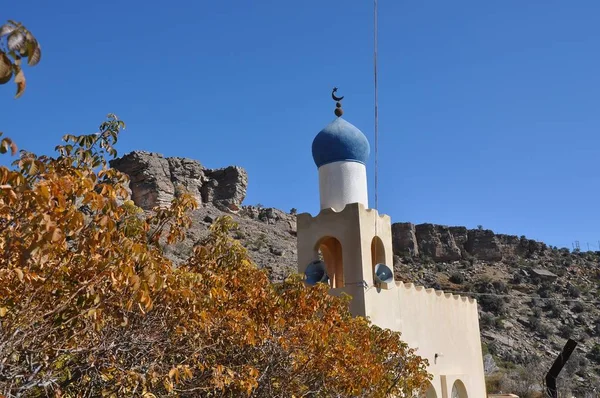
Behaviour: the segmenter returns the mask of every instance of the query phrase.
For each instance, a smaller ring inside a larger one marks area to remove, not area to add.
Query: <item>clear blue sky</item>
[[[319,207],[317,173],[311,155],[311,141],[321,128],[334,119],[331,87],[339,86],[344,99],[345,118],[362,130],[373,144],[373,1],[333,0],[126,1],[22,0],[6,2],[2,7],[2,19],[16,19],[26,24],[42,43],[43,59],[35,68],[26,68],[28,88],[22,99],[14,100],[14,84],[0,86],[0,129],[16,139],[21,148],[49,153],[65,133],[93,133],[108,112],[117,113],[128,125],[118,147],[120,155],[138,149],[197,159],[210,169],[235,164],[246,168],[250,177],[246,203],[317,213]],[[390,215],[393,221],[429,222],[474,227],[479,224],[500,233],[523,235],[563,247],[578,239],[582,247],[600,241],[599,177],[600,119],[600,4],[597,0],[451,1],[379,0],[379,79],[380,138],[379,210]],[[373,155],[369,167],[370,196],[373,200]]]

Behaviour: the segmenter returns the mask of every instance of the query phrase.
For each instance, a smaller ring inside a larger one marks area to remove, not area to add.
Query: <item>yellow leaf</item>
[[[163,384],[167,392],[171,392],[173,389],[173,384],[168,379],[164,379],[163,382]]]
[[[24,275],[22,270],[19,268],[15,268],[15,270],[14,270],[18,277],[21,282],[23,282]]]
[[[169,372],[169,378],[171,379],[175,378],[178,383],[179,379],[179,370],[176,368],[172,368]]]
[[[6,307],[0,307],[0,317],[4,317],[7,314],[8,310]]]

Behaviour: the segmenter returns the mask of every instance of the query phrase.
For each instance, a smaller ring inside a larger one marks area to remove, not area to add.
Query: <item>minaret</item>
[[[318,214],[301,213],[297,215],[297,248],[298,268],[308,286],[324,283],[328,284],[330,295],[350,295],[349,311],[354,315],[368,318],[374,325],[402,333],[402,339],[416,349],[421,356],[428,359],[433,377],[426,396],[455,397],[485,397],[485,385],[476,300],[395,281],[393,271],[393,249],[390,217],[368,207],[366,169],[370,148],[366,137],[353,125],[342,119],[341,98],[336,97],[334,88],[332,96],[336,103],[336,119],[317,134],[312,145],[312,153],[319,175],[321,209]]]
[[[336,102],[336,119],[320,131],[314,139],[312,145],[312,154],[319,173],[320,203],[320,213],[314,216],[307,213],[297,215],[297,241],[298,269],[300,273],[306,273],[308,283],[319,282],[327,282],[332,287],[331,292],[335,294],[343,292],[352,295],[351,310],[354,314],[364,316],[369,314],[366,295],[368,287],[376,285],[377,289],[392,289],[393,285],[386,276],[386,284],[376,281],[381,275],[378,270],[387,265],[389,270],[392,264],[391,221],[388,215],[379,215],[376,209],[369,209],[366,170],[370,149],[368,140],[360,130],[342,118],[341,101],[343,97],[335,97],[335,87],[331,95]]]
[[[335,95],[337,88],[333,88],[332,97],[336,102],[335,114],[337,118],[319,132],[312,142],[312,153],[315,164],[318,168],[319,177],[320,209],[332,208],[336,211],[342,211],[346,205],[352,203],[361,203],[368,209],[368,196],[366,166],[370,151],[369,142],[363,133],[353,125],[342,118],[341,98]]]

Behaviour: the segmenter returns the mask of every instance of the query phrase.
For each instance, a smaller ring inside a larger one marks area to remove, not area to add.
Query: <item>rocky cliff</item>
[[[461,226],[448,226],[425,223],[417,225],[410,223],[393,223],[392,228],[394,254],[401,255],[427,256],[435,261],[447,262],[473,258],[488,261],[499,261],[516,256],[542,256],[548,249],[546,244],[529,239],[524,236],[517,236],[501,234],[496,234],[492,231],[479,228],[470,230]]]
[[[200,203],[209,203],[224,211],[237,211],[245,197],[248,181],[246,171],[240,167],[232,166],[220,169],[206,169],[197,161],[185,158],[175,157],[164,158],[161,154],[142,151],[134,151],[122,157],[111,161],[110,166],[128,175],[130,179],[130,185],[132,200],[140,207],[147,210],[157,206],[169,205],[179,187],[183,188],[193,194]]]

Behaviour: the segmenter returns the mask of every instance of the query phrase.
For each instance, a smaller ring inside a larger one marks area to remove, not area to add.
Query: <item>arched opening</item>
[[[451,394],[451,398],[468,398],[468,396],[465,385],[464,384],[461,380],[456,380],[453,385]]]
[[[372,269],[374,270],[376,264],[380,263],[385,264],[386,262],[386,257],[385,248],[381,239],[376,235],[372,240],[371,247],[371,251]],[[385,265],[391,266],[389,263]]]
[[[419,398],[437,398],[437,395],[435,390],[433,386],[429,381],[425,390],[421,392],[421,395],[419,395]]]
[[[330,280],[330,284],[332,288],[339,288],[344,286],[343,264],[342,249],[341,243],[335,237],[324,237],[317,243],[316,248],[319,258],[325,263],[328,276]]]

